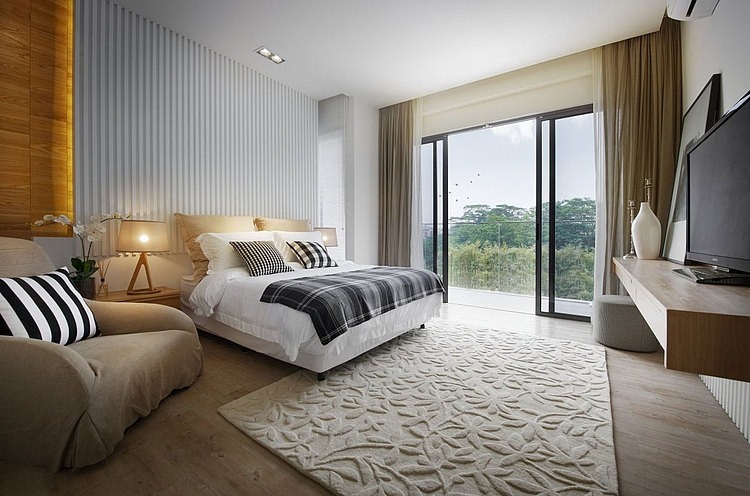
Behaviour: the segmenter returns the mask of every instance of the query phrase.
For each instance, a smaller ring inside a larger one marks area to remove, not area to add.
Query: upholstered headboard
[[[200,281],[207,273],[209,263],[197,240],[199,235],[208,232],[220,233],[253,231],[257,230],[294,231],[312,231],[312,223],[306,219],[294,219],[241,216],[197,215],[190,215],[182,213],[174,213],[181,235],[186,244],[194,272],[193,276],[196,283]]]

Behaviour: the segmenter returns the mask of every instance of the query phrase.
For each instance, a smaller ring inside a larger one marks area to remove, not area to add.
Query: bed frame
[[[381,335],[356,343],[357,326],[336,339],[344,339],[343,349],[337,352],[335,347],[327,348],[324,354],[312,353],[305,350],[303,343],[294,361],[288,358],[283,348],[279,344],[267,341],[229,326],[211,318],[197,315],[185,304],[185,291],[182,293],[182,309],[194,322],[197,328],[228,340],[247,348],[317,373],[319,381],[324,379],[326,372],[406,332],[419,327],[424,328],[424,323],[433,317],[439,316],[439,312],[442,302],[442,293],[432,295],[374,318],[383,320],[387,331]],[[426,311],[414,316],[407,306],[421,302],[426,306]]]

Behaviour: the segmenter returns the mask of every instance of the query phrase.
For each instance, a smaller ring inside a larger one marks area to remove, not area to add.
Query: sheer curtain
[[[380,109],[379,114],[379,245],[378,256],[379,264],[395,266],[411,266],[413,209],[416,202],[414,191],[414,161],[415,157],[414,144],[414,128],[416,101],[412,100]]]
[[[423,236],[422,227],[422,203],[421,159],[422,123],[422,98],[414,100],[413,111],[413,137],[412,141],[413,155],[412,171],[413,169],[412,214],[411,249],[411,267],[424,268]]]
[[[663,233],[668,219],[679,142],[682,111],[681,58],[679,22],[664,18],[660,31],[602,47],[593,51],[597,205],[595,287],[595,294],[615,294],[621,291],[617,278],[611,271],[611,258],[625,254],[629,248],[630,225],[627,210],[628,200],[634,200],[638,206],[645,198],[643,187],[646,177],[653,180],[652,208],[661,221]]]

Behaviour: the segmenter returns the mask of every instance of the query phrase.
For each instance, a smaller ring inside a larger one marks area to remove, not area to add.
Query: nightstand
[[[150,294],[139,294],[129,295],[126,290],[111,292],[107,295],[97,295],[95,301],[120,302],[127,302],[150,303],[160,304],[176,308],[181,310],[180,297],[180,290],[168,287],[157,287],[161,292]]]

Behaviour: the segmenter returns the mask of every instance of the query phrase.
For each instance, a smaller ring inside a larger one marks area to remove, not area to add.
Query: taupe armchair
[[[64,467],[82,467],[104,460],[123,438],[127,427],[156,408],[173,390],[191,385],[202,370],[202,350],[193,321],[177,309],[155,304],[87,301],[102,335],[65,346],[44,341],[22,337],[0,336],[0,458],[12,462],[45,466],[55,470]],[[0,237],[0,277],[23,276],[42,274],[55,268],[42,248],[31,241]]]

